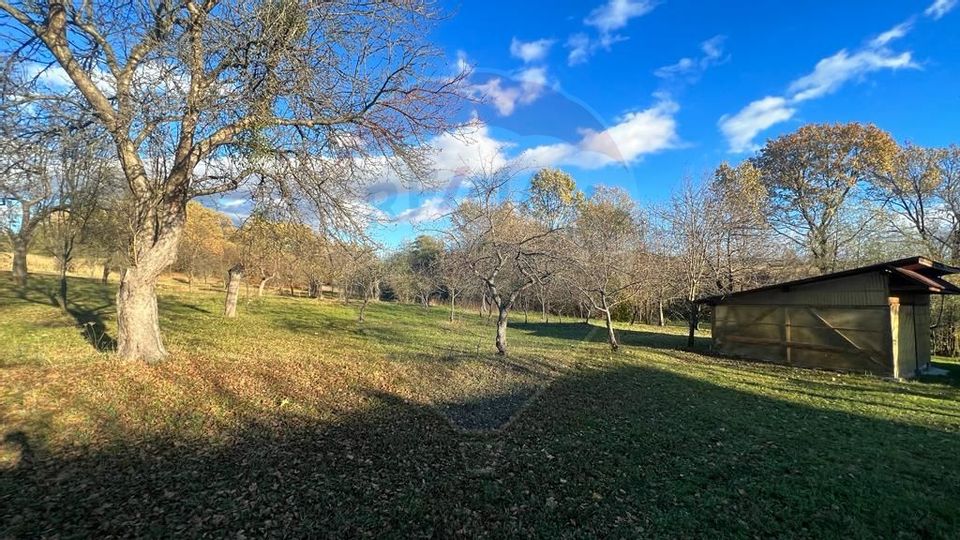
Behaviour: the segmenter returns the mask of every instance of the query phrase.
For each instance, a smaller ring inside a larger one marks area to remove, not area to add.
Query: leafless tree
[[[349,223],[356,204],[348,200],[361,176],[376,164],[408,181],[421,176],[427,165],[425,137],[446,128],[449,111],[459,87],[459,78],[444,77],[437,50],[424,41],[435,13],[431,3],[415,0],[300,2],[289,0],[188,0],[181,3],[77,1],[0,0],[0,10],[15,23],[0,26],[0,39],[11,63],[40,74],[54,73],[47,96],[85,105],[112,140],[136,208],[127,267],[123,273],[118,294],[118,352],[122,358],[156,361],[166,356],[158,324],[155,285],[160,273],[173,262],[184,226],[186,202],[194,197],[235,190],[246,181],[273,184],[281,195],[310,203],[326,225]]]
[[[56,158],[56,140],[60,126],[50,126],[43,115],[18,98],[18,92],[23,92],[23,86],[11,83],[11,78],[4,74],[3,92],[0,92],[0,176],[0,229],[9,240],[13,250],[12,273],[15,283],[22,288],[26,285],[28,276],[27,253],[40,224],[52,213],[60,208],[57,202],[57,188],[54,177]]]
[[[43,236],[46,250],[57,261],[59,272],[59,286],[57,300],[64,312],[68,309],[68,291],[67,272],[73,261],[78,244],[86,242],[90,233],[96,231],[94,220],[106,209],[101,202],[120,176],[109,157],[109,149],[100,143],[96,133],[89,130],[70,132],[64,130],[54,140],[47,173],[52,180],[55,192],[54,199],[57,209],[44,219]]]
[[[642,251],[643,227],[637,206],[627,193],[620,189],[598,186],[590,199],[583,203],[570,235],[572,243],[567,260],[572,264],[566,273],[567,281],[593,309],[603,315],[611,348],[616,351],[619,346],[613,324],[613,310],[619,305],[632,299],[638,292],[637,254]]]
[[[510,184],[516,172],[511,165],[477,171],[471,179],[472,193],[451,215],[452,226],[448,232],[449,245],[461,255],[463,264],[478,278],[497,309],[496,346],[499,355],[507,355],[507,329],[509,314],[518,298],[529,288],[549,278],[555,270],[550,263],[558,256],[552,249],[555,245],[548,241],[557,229],[543,226],[523,212],[524,205],[511,197]]]

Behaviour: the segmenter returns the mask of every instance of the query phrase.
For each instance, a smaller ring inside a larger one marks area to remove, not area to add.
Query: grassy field
[[[323,536],[758,537],[958,537],[960,528],[960,388],[953,381],[895,383],[868,376],[834,374],[718,359],[680,350],[686,338],[657,328],[623,327],[621,352],[610,354],[602,328],[576,322],[511,324],[509,360],[492,356],[492,326],[471,313],[450,324],[445,309],[383,304],[370,306],[365,324],[355,322],[358,306],[283,297],[244,300],[237,320],[220,318],[222,296],[214,291],[188,293],[174,283],[161,287],[160,310],[171,359],[151,366],[119,362],[108,354],[114,335],[113,289],[82,278],[71,281],[76,299],[68,316],[51,305],[52,279],[35,277],[26,293],[14,291],[7,273],[0,276],[0,536]]]

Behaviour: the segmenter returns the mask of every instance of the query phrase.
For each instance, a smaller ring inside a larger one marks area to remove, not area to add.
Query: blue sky
[[[812,122],[871,122],[891,132],[898,140],[927,145],[960,143],[960,16],[959,0],[896,1],[746,2],[675,0],[512,1],[452,2],[444,4],[450,16],[437,27],[434,38],[451,60],[471,66],[470,93],[483,102],[465,107],[464,118],[475,116],[481,124],[468,134],[436,140],[442,181],[452,180],[453,186],[433,192],[392,194],[377,202],[381,210],[399,220],[379,235],[388,244],[396,245],[416,233],[417,227],[430,229],[430,218],[443,213],[457,192],[457,170],[481,162],[519,161],[531,171],[540,166],[558,166],[571,173],[585,190],[595,184],[621,185],[641,202],[662,202],[685,176],[699,177],[724,160],[741,161],[766,140]]]

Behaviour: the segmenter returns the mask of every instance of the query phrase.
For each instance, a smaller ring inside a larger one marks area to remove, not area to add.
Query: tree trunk
[[[229,269],[227,283],[226,287],[227,291],[224,312],[225,317],[230,318],[236,317],[236,310],[240,287],[242,282],[243,268],[242,264],[238,263]]]
[[[265,288],[267,284],[274,276],[261,276],[261,278],[258,287],[258,297],[262,297],[264,293]]]
[[[361,323],[365,322],[365,311],[370,299],[370,295],[365,294],[363,298],[359,313],[358,321]]]
[[[67,276],[68,261],[65,259],[61,259],[59,266],[59,291],[57,300],[62,311],[67,312],[68,289]]]
[[[542,318],[543,322],[548,323],[549,319],[547,307],[546,293],[544,288],[541,288],[541,294],[540,298],[541,302]]]
[[[12,273],[15,284],[20,287],[25,287],[27,283],[27,247],[26,242],[18,236],[13,236],[12,242],[13,244],[13,250]]]
[[[507,355],[507,338],[506,336],[509,308],[500,306],[498,310],[498,315],[496,337],[496,347],[498,351],[498,355],[505,356]]]
[[[450,294],[450,307],[449,322],[454,322],[455,318],[455,298],[456,294],[451,289]]]
[[[109,282],[109,278],[111,270],[109,263],[104,263],[101,278],[101,284],[106,286]]]
[[[658,303],[658,326],[663,327],[665,326],[665,318],[664,313],[663,302],[661,299]]]
[[[612,322],[611,311],[608,306],[604,311],[606,327],[608,332],[608,340],[612,350],[617,351],[619,346],[616,336],[614,328]]]
[[[137,267],[129,267],[122,272],[117,297],[118,343],[118,354],[124,359],[154,362],[162,359],[168,354],[163,345],[160,332],[155,287],[156,278],[139,274]]]
[[[698,324],[699,310],[699,304],[693,303],[691,302],[690,316],[690,320],[688,338],[688,347],[693,349],[695,342],[695,332],[697,328]]]

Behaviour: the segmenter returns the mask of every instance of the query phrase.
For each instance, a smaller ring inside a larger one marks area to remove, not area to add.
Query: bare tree
[[[586,301],[592,308],[603,315],[611,348],[616,351],[619,346],[613,325],[612,316],[615,307],[632,299],[638,292],[639,274],[636,270],[636,257],[642,248],[642,221],[635,203],[624,190],[598,186],[590,199],[583,203],[571,234],[573,245],[568,259],[572,264],[567,273],[567,281]]]
[[[471,180],[472,190],[470,198],[461,203],[451,216],[452,226],[448,232],[450,246],[459,252],[463,263],[480,281],[497,309],[496,346],[499,355],[507,355],[507,329],[509,314],[518,298],[530,287],[549,278],[554,271],[550,262],[557,257],[549,238],[557,229],[542,226],[535,220],[523,215],[524,204],[512,199],[509,187],[516,171],[509,166],[478,171]]]
[[[695,301],[711,287],[710,280],[712,276],[711,257],[718,238],[716,224],[716,204],[705,185],[695,183],[687,179],[673,196],[669,206],[660,210],[662,233],[672,240],[671,255],[675,262],[673,266],[674,278],[678,283],[676,288],[689,311],[689,325],[688,346],[693,346],[699,315],[699,305]]]
[[[349,275],[349,281],[350,287],[360,300],[361,304],[358,313],[358,322],[366,322],[366,311],[370,302],[378,299],[380,282],[384,274],[384,265],[375,252],[376,246],[372,245],[359,245],[345,248],[351,261]]]
[[[93,222],[98,212],[102,210],[101,199],[119,174],[112,166],[109,157],[109,149],[100,144],[96,134],[87,130],[70,133],[65,131],[56,138],[49,166],[49,174],[54,185],[55,194],[54,199],[58,210],[50,214],[44,222],[44,241],[47,252],[51,254],[57,262],[59,271],[59,284],[57,300],[62,310],[68,310],[68,291],[67,272],[73,261],[79,243],[86,242],[89,233],[93,231]]]
[[[15,283],[21,287],[26,286],[28,273],[27,254],[39,226],[53,212],[59,209],[54,179],[56,127],[47,126],[40,115],[31,113],[31,108],[21,101],[15,100],[8,95],[9,85],[5,84],[4,92],[0,94],[3,99],[3,105],[0,109],[0,200],[3,217],[0,228],[9,240],[13,249],[12,272]]]
[[[247,179],[279,182],[282,194],[310,202],[324,218],[343,215],[345,189],[331,188],[330,179],[344,179],[340,186],[356,185],[360,174],[375,162],[390,167],[403,178],[416,178],[426,167],[424,137],[444,129],[458,80],[440,76],[436,50],[424,41],[434,11],[430,2],[398,0],[373,2],[358,0],[306,3],[284,0],[188,0],[181,3],[133,1],[120,10],[111,2],[0,0],[0,9],[18,25],[5,25],[0,36],[8,53],[26,69],[58,70],[70,84],[50,90],[48,97],[84,103],[113,142],[136,209],[129,252],[130,263],[123,273],[117,299],[119,356],[152,361],[165,357],[158,321],[155,287],[159,274],[174,261],[184,225],[186,202],[193,197],[235,190]]]
[[[458,251],[448,248],[443,251],[439,263],[439,273],[442,286],[447,295],[450,307],[449,322],[456,321],[456,311],[457,299],[470,294],[482,291],[475,285],[477,281],[475,276],[464,262]]]

